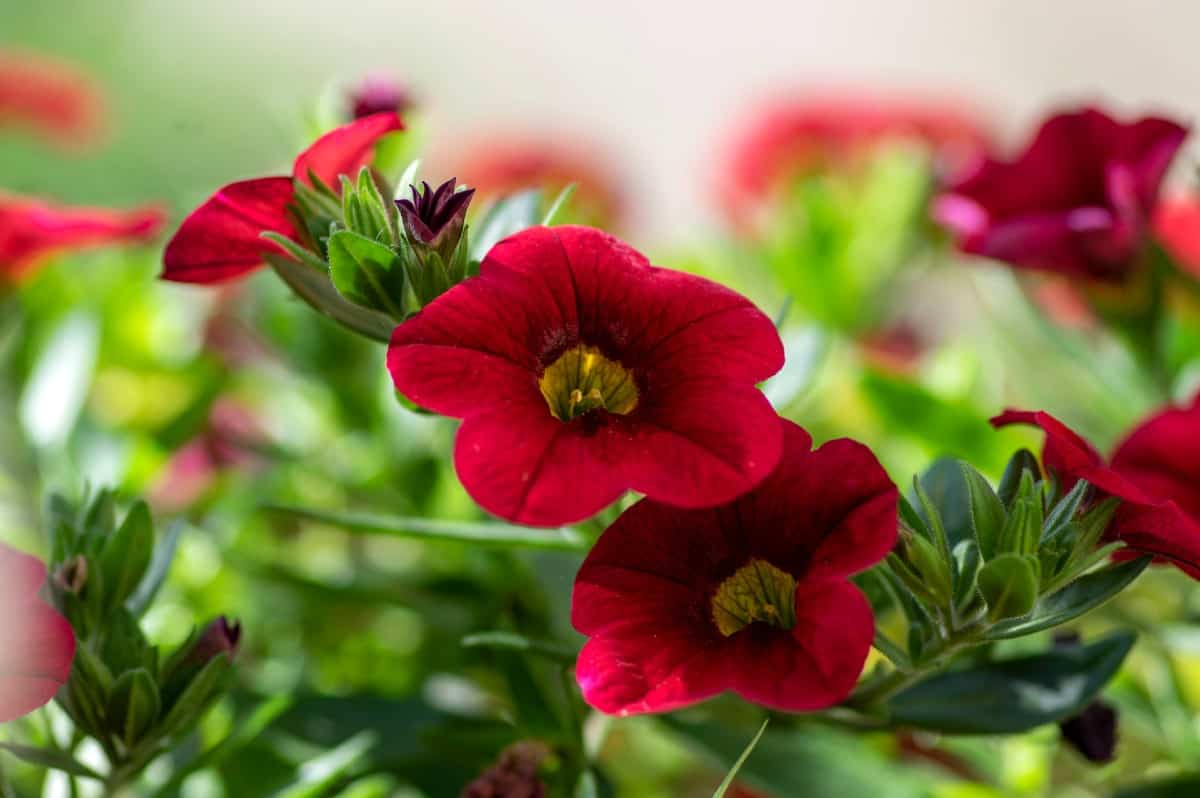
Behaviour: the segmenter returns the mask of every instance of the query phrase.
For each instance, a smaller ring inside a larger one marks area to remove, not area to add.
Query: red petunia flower
[[[772,408],[755,385],[782,368],[783,348],[772,322],[745,298],[703,278],[651,266],[643,256],[611,236],[589,227],[530,228],[497,244],[483,261],[479,275],[454,287],[395,329],[387,361],[397,389],[422,407],[464,420],[456,441],[455,461],[460,480],[480,505],[496,515],[521,523],[551,525],[587,518],[631,489],[673,505],[699,507],[728,501],[753,487],[775,468],[782,441]]]
[[[1153,224],[1155,234],[1159,242],[1169,254],[1178,268],[1200,281],[1200,195],[1190,194],[1178,194],[1162,198],[1155,210]]]
[[[379,75],[371,75],[364,78],[349,94],[347,99],[350,119],[359,119],[379,113],[392,112],[403,115],[412,107],[413,99],[407,87],[390,77]]]
[[[263,232],[270,231],[291,238],[297,236],[289,214],[294,195],[293,180],[309,184],[311,173],[335,191],[340,191],[339,175],[354,176],[373,159],[376,141],[385,134],[404,128],[397,113],[389,112],[365,117],[327,133],[296,158],[292,176],[267,177],[236,182],[225,186],[184,220],[165,250],[163,279],[179,282],[210,284],[240,277],[263,266],[265,253],[282,251],[276,245],[260,237]]]
[[[1169,119],[1147,117],[1132,123],[1118,122],[1098,109],[1088,108],[1046,119],[1027,149],[1014,161],[985,159],[934,202],[934,216],[958,235],[958,246],[965,252],[1004,261],[1016,267],[1113,282],[1122,281],[1131,274],[1148,234],[1162,179],[1189,131]]]
[[[942,167],[951,169],[987,146],[988,140],[983,128],[971,115],[959,108],[925,102],[828,94],[823,96],[810,94],[774,99],[753,115],[748,125],[735,135],[719,176],[718,195],[734,225],[740,229],[752,228],[755,216],[800,174],[833,166],[846,166],[883,141],[914,140],[931,148]]]
[[[786,711],[810,711],[833,705],[850,694],[862,670],[875,633],[869,600],[846,577],[876,564],[894,547],[897,537],[897,491],[872,453],[862,445],[846,439],[831,441],[813,452],[810,435],[790,421],[778,420],[784,434],[784,453],[776,470],[756,489],[732,503],[706,510],[682,510],[646,498],[625,512],[601,537],[578,572],[572,602],[573,627],[591,638],[579,655],[575,671],[586,701],[603,712],[622,715],[673,710],[730,690],[755,703]]]
[[[68,621],[37,596],[47,576],[43,562],[0,543],[0,722],[9,721],[33,711],[47,703],[68,679],[76,645],[73,631]]]
[[[992,419],[993,425],[1028,424],[1040,427],[1047,436],[1042,459],[1046,470],[1056,476],[1065,491],[1083,478],[1102,494],[1122,499],[1107,537],[1124,542],[1130,549],[1170,561],[1192,577],[1200,580],[1200,395],[1189,408],[1168,408],[1146,419],[1124,438],[1107,464],[1091,444],[1048,413],[1010,410]]]
[[[614,227],[620,224],[625,204],[612,174],[593,152],[580,145],[509,135],[490,137],[466,148],[465,152],[454,159],[452,167],[443,171],[455,174],[466,184],[476,189],[480,199],[492,199],[526,189],[540,188],[551,198],[568,185],[575,183],[577,187],[573,201],[586,217],[588,222],[603,227]]]
[[[69,149],[85,148],[98,142],[103,132],[103,105],[101,91],[88,77],[69,64],[41,55],[24,52],[0,51],[0,128],[14,126],[24,127],[60,146]]]
[[[0,192],[0,282],[15,282],[29,276],[47,259],[63,252],[103,246],[118,243],[146,242],[156,238],[166,217],[160,208],[148,206],[128,211],[94,208],[75,208],[56,205],[43,201]]]

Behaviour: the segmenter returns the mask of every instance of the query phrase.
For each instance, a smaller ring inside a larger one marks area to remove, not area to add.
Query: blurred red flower
[[[614,174],[601,161],[594,152],[582,145],[511,135],[490,137],[466,148],[464,153],[456,157],[447,172],[455,174],[464,183],[474,188],[481,199],[493,199],[526,189],[541,189],[551,199],[569,184],[578,185],[572,200],[589,224],[607,228],[619,226],[624,208],[624,202]]]
[[[965,252],[997,259],[1019,268],[1053,272],[1072,277],[1117,282],[1131,275],[1147,238],[1163,178],[1187,134],[1187,129],[1168,119],[1149,117],[1130,123],[1118,122],[1099,109],[1088,108],[1056,115],[1045,120],[1027,149],[1012,162],[986,158],[934,202],[934,217],[957,234],[959,247]]]
[[[261,463],[261,459],[255,451],[268,443],[267,435],[252,412],[237,402],[227,399],[218,399],[213,405],[204,429],[175,453],[166,464],[160,477],[151,490],[151,501],[158,508],[168,511],[176,511],[186,508],[204,496],[222,473],[228,470],[250,468]]]
[[[844,168],[883,141],[910,140],[931,148],[941,168],[950,170],[986,147],[989,141],[982,125],[962,108],[928,102],[829,93],[797,95],[770,101],[750,117],[747,125],[736,133],[722,162],[717,193],[730,220],[740,229],[752,229],[757,216],[800,174],[830,168]]]
[[[37,595],[46,579],[46,569],[43,562],[0,543],[0,722],[6,722],[29,713],[50,701],[69,676],[76,645],[73,631],[68,621]]]
[[[579,655],[575,673],[587,702],[603,712],[622,715],[673,710],[730,690],[752,702],[783,711],[811,711],[833,705],[848,696],[862,671],[875,631],[868,598],[846,578],[877,563],[894,547],[897,536],[897,491],[871,451],[848,439],[834,440],[813,451],[810,435],[790,421],[778,420],[784,434],[784,456],[772,474],[753,491],[731,503],[706,510],[682,510],[646,498],[625,512],[601,537],[578,572],[572,602],[573,627],[591,638]]]
[[[151,241],[159,234],[165,219],[164,212],[158,207],[146,206],[128,211],[94,208],[78,208],[55,205],[44,201],[0,192],[0,282],[15,282],[28,276],[47,259],[62,252],[99,247],[115,243]]]
[[[85,148],[99,142],[103,132],[103,104],[100,89],[87,77],[70,64],[38,54],[0,49],[0,127],[23,127],[64,148],[73,149]]]
[[[1155,209],[1153,225],[1158,242],[1162,245],[1179,269],[1196,279],[1200,279],[1200,194],[1177,194],[1162,199]]]
[[[392,112],[403,115],[408,111],[412,104],[411,94],[405,85],[389,77],[377,75],[371,75],[363,79],[348,95],[349,114],[351,119],[357,120],[379,113]]]
[[[1108,464],[1089,442],[1047,413],[1009,410],[991,420],[994,425],[1028,424],[1040,427],[1047,435],[1042,459],[1045,469],[1056,476],[1065,491],[1082,478],[1102,494],[1123,500],[1106,537],[1124,542],[1130,549],[1169,561],[1194,578],[1200,579],[1200,396],[1188,407],[1169,407],[1145,419],[1118,444]]]
[[[609,235],[587,227],[530,228],[497,244],[483,261],[479,275],[456,286],[395,329],[387,361],[397,389],[422,407],[464,420],[456,441],[456,469],[467,491],[489,512],[520,523],[551,525],[586,519],[632,488],[669,504],[694,507],[715,505],[744,493],[764,478],[779,460],[781,437],[772,408],[754,384],[777,372],[783,363],[782,345],[772,322],[745,298],[703,278],[651,266],[645,257]]]
[[[262,266],[265,253],[281,251],[277,245],[261,238],[261,233],[269,231],[291,238],[297,237],[289,210],[293,200],[293,181],[310,182],[310,172],[335,191],[340,191],[339,175],[356,176],[360,169],[372,161],[376,141],[387,133],[404,129],[397,113],[389,112],[365,117],[327,133],[299,155],[294,163],[292,175],[260,178],[236,182],[225,186],[186,218],[167,246],[164,256],[163,280],[193,283],[216,283],[240,277]]]

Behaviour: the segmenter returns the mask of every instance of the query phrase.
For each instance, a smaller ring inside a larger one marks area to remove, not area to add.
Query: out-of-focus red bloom
[[[676,506],[712,506],[743,494],[767,476],[778,461],[782,437],[773,410],[755,384],[778,371],[783,362],[782,344],[772,322],[745,298],[703,278],[651,266],[643,256],[611,236],[589,227],[532,227],[497,244],[483,261],[479,275],[456,286],[395,329],[387,361],[397,389],[422,407],[464,420],[456,439],[456,469],[467,491],[491,513],[520,523],[554,525],[587,518],[631,489]]]
[[[555,141],[507,135],[490,137],[466,148],[464,153],[456,157],[447,172],[456,174],[462,182],[475,188],[481,199],[492,199],[526,189],[541,189],[551,198],[572,182],[578,185],[572,201],[586,216],[590,223],[603,227],[613,227],[620,224],[624,203],[614,177],[594,153],[582,146]]]
[[[101,92],[91,80],[71,65],[42,55],[0,49],[0,127],[23,127],[64,148],[81,149],[97,143],[103,132],[103,105]]]
[[[412,97],[407,87],[398,81],[388,77],[379,75],[371,75],[363,79],[350,93],[348,97],[349,114],[351,119],[359,119],[380,113],[393,112],[403,116],[412,106]]]
[[[750,117],[748,124],[733,137],[719,177],[718,195],[733,223],[740,229],[750,229],[763,207],[771,205],[798,175],[831,167],[846,168],[883,141],[912,140],[931,149],[941,168],[950,170],[987,146],[988,140],[981,124],[962,108],[928,102],[827,94],[805,94],[773,99]]]
[[[1108,464],[1092,445],[1048,413],[1010,410],[992,419],[993,425],[1028,424],[1040,427],[1047,435],[1042,459],[1045,469],[1056,476],[1065,491],[1083,478],[1102,494],[1122,499],[1107,537],[1122,541],[1134,552],[1147,553],[1171,562],[1193,578],[1200,579],[1200,396],[1188,407],[1168,407],[1145,420],[1123,438]]]
[[[495,764],[465,787],[459,798],[544,798],[547,790],[538,775],[541,762],[550,755],[550,748],[543,743],[535,741],[523,741],[514,744],[503,751]]]
[[[860,675],[873,639],[874,623],[869,601],[847,578],[877,562],[894,547],[897,535],[897,491],[872,453],[863,445],[841,438],[812,451],[812,438],[794,423],[778,420],[785,439],[783,457],[774,472],[755,489],[732,503],[706,510],[682,510],[646,498],[625,512],[600,538],[577,574],[572,603],[572,624],[590,639],[579,655],[575,671],[585,699],[602,712],[621,715],[669,711],[732,690],[751,702],[786,711],[811,711],[833,705],[848,696]]]
[[[898,374],[913,374],[918,368],[921,358],[929,348],[928,343],[920,330],[910,323],[900,322],[876,330],[860,338],[858,342],[865,361],[882,370]]]
[[[15,282],[28,276],[49,257],[65,252],[122,243],[148,242],[158,235],[165,220],[164,212],[159,207],[147,206],[127,211],[96,208],[69,207],[0,192],[0,282]]]
[[[296,158],[292,175],[260,178],[228,184],[186,218],[165,250],[163,279],[179,282],[210,284],[241,277],[263,265],[265,253],[282,251],[278,246],[260,237],[263,232],[270,231],[293,239],[297,236],[289,210],[293,200],[293,181],[310,184],[310,173],[335,191],[340,191],[339,175],[356,176],[360,169],[373,159],[376,141],[383,135],[404,128],[400,118],[394,111],[365,117],[326,133]]]
[[[1052,116],[1043,123],[1027,149],[1012,162],[986,158],[934,202],[934,216],[957,235],[959,248],[968,253],[990,257],[1020,268],[1053,272],[1073,277],[1115,282],[1130,277],[1147,239],[1162,179],[1189,131],[1169,119],[1149,117],[1123,124],[1094,107]]]
[[[204,430],[175,453],[167,463],[161,477],[151,492],[151,502],[162,510],[178,510],[189,506],[204,495],[222,472],[232,469],[253,467],[260,459],[253,450],[264,443],[266,435],[255,417],[243,406],[233,401],[222,399],[214,403]]]
[[[68,678],[76,647],[75,636],[68,621],[40,598],[38,592],[46,580],[46,569],[43,562],[0,543],[0,722],[9,721],[33,711],[49,701]]]
[[[1161,199],[1155,210],[1153,224],[1158,241],[1172,258],[1177,268],[1200,280],[1200,195],[1190,194],[1177,194]]]

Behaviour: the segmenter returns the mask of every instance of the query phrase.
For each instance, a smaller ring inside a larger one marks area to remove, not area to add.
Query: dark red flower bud
[[[1063,739],[1088,760],[1095,763],[1105,763],[1113,761],[1117,739],[1117,714],[1115,709],[1103,701],[1097,700],[1088,705],[1081,713],[1059,723]]]
[[[88,565],[86,558],[82,555],[77,555],[58,566],[52,576],[53,584],[65,593],[78,595],[83,589],[87,583]]]
[[[495,764],[464,788],[460,798],[544,798],[546,791],[545,785],[538,779],[538,769],[550,750],[540,742],[525,741],[514,744],[504,751]]]
[[[451,178],[433,190],[428,182],[423,182],[420,190],[415,186],[410,186],[412,199],[402,199],[396,201],[408,241],[419,249],[425,248],[437,251],[444,261],[448,262],[460,240],[467,210],[475,189],[456,191],[456,178]]]
[[[395,112],[402,115],[412,107],[413,99],[407,88],[399,82],[386,77],[376,76],[367,76],[348,96],[351,119],[360,119],[376,113]]]
[[[203,665],[222,653],[227,654],[231,661],[237,653],[241,635],[241,625],[235,622],[231,622],[224,616],[220,616],[209,623],[196,640],[186,658],[186,662],[190,664]]]

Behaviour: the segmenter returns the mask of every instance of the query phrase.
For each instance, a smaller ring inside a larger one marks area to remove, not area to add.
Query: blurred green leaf
[[[552,226],[560,214],[564,209],[577,190],[578,183],[570,183],[561,190],[555,198],[539,223],[543,226]]]
[[[757,732],[748,744],[713,794],[713,798],[724,798],[743,766],[749,758],[765,732],[770,722],[770,715],[763,722]]]
[[[1200,775],[1189,775],[1176,778],[1123,788],[1114,793],[1112,798],[1194,798],[1200,794]]]
[[[316,310],[341,324],[350,330],[372,340],[387,343],[396,325],[394,321],[379,312],[355,305],[340,295],[331,282],[328,274],[280,255],[269,254],[265,257],[276,272],[295,294]]]
[[[180,537],[185,527],[183,521],[176,521],[169,525],[164,536],[154,548],[148,567],[142,580],[126,602],[126,607],[135,618],[141,616],[149,607],[165,580],[172,564]]]
[[[0,742],[0,749],[27,763],[41,767],[59,770],[72,775],[102,781],[103,777],[80,762],[68,753],[63,751],[41,748],[10,742]]]
[[[353,512],[343,512],[265,504],[262,509],[337,527],[349,531],[375,535],[484,544],[500,547],[519,547],[576,551],[586,551],[590,544],[583,535],[571,527],[548,529],[531,528],[496,522],[471,522],[441,521],[422,518],[401,517]]]
[[[570,665],[575,662],[578,652],[574,649],[559,643],[535,640],[515,633],[503,631],[489,631],[469,635],[462,640],[462,646],[469,648],[497,648],[531,653],[557,662]]]
[[[998,734],[1019,733],[1078,713],[1090,702],[1116,672],[1135,641],[1133,632],[1118,632],[1084,646],[1056,649],[1039,654],[980,664],[933,676],[908,688],[889,700],[890,716],[893,724],[956,734]]]
[[[986,563],[978,575],[978,587],[988,605],[988,617],[993,621],[1025,615],[1033,609],[1038,597],[1038,575],[1032,562],[1026,556],[1012,553],[1002,553]]]
[[[135,592],[149,567],[154,547],[154,525],[147,504],[139,500],[132,506],[121,525],[107,542],[100,557],[99,566],[103,572],[105,595],[105,615],[118,607]]]
[[[480,221],[473,226],[474,236],[471,242],[471,259],[480,262],[496,243],[513,234],[537,225],[541,218],[539,212],[542,200],[542,192],[537,189],[531,189],[506,196],[496,201],[488,210]]]
[[[107,715],[111,730],[118,735],[127,748],[132,749],[157,720],[161,705],[158,688],[152,675],[143,667],[125,673],[116,681],[109,699]]]

